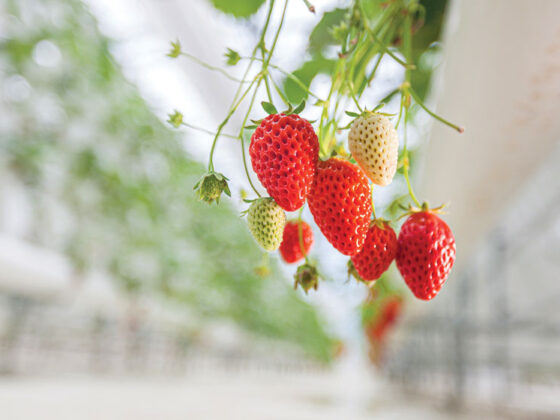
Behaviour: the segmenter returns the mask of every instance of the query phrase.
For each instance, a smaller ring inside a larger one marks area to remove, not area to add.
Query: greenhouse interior
[[[549,0],[0,0],[0,418],[4,419],[410,419],[560,419],[560,118],[560,1]]]

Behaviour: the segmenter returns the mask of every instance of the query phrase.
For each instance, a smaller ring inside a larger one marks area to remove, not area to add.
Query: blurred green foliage
[[[357,7],[356,2],[352,2],[348,7],[335,9],[324,13],[321,19],[311,33],[308,45],[308,58],[292,73],[300,79],[308,89],[315,76],[321,73],[326,74],[331,74],[334,68],[340,48],[332,50],[340,44],[337,38],[337,31],[343,31],[351,26],[352,20],[356,20]],[[425,55],[432,54],[436,46],[434,43],[439,40],[441,33],[447,0],[421,0],[420,4],[425,12],[415,18],[412,52],[412,61],[416,66],[416,70],[412,72],[412,86],[422,99],[427,95],[433,70],[432,61],[421,59]],[[354,75],[356,93],[360,94],[368,87],[366,74],[373,65],[372,60],[377,55],[375,43],[371,43],[368,50],[363,54],[363,59]],[[284,82],[284,87],[289,100],[293,103],[298,103],[308,96],[307,92],[287,77]],[[362,3],[369,19],[380,16],[390,3],[385,0],[370,0]],[[402,29],[402,21],[395,21],[392,25],[395,33],[387,33],[386,37],[393,40],[393,52],[401,53],[402,44],[400,33]],[[387,102],[392,98],[385,98],[382,102]]]
[[[265,0],[210,0],[214,7],[223,12],[237,17],[243,18],[248,17],[255,13],[259,9],[261,5],[265,3]]]
[[[6,14],[0,49],[2,99],[0,106],[3,121],[0,127],[0,172],[15,175],[26,191],[27,200],[32,206],[31,228],[24,234],[24,238],[65,253],[73,260],[78,275],[93,270],[107,273],[128,293],[155,294],[180,303],[198,319],[203,329],[205,319],[232,319],[241,326],[260,335],[291,342],[319,360],[328,361],[331,356],[332,342],[325,332],[314,309],[302,301],[275,268],[267,279],[259,277],[254,270],[261,258],[261,253],[235,210],[226,205],[210,208],[197,200],[191,188],[205,170],[186,154],[177,135],[164,126],[151,112],[134,87],[127,82],[110,54],[112,43],[99,34],[95,21],[77,0],[3,0],[0,7]],[[212,0],[220,9],[238,16],[248,16],[264,1],[246,1],[241,8],[233,8],[234,2]]]

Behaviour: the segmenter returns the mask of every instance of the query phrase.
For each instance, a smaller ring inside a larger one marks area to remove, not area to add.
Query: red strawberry
[[[253,168],[259,179],[270,195],[285,211],[293,211],[298,209],[304,204],[311,187],[316,170],[319,148],[318,139],[310,123],[297,115],[272,114],[265,118],[252,135],[249,151]]]
[[[449,226],[435,214],[429,211],[420,211],[411,215],[402,226],[398,239],[398,249],[396,259],[397,266],[406,283],[417,298],[427,300],[434,298],[439,292],[443,284],[446,280],[455,260],[455,241]]]
[[[396,297],[390,297],[383,302],[378,317],[366,327],[366,332],[370,339],[381,341],[385,338],[386,333],[391,330],[400,316],[402,307],[402,302],[400,298]]]
[[[364,173],[359,167],[339,158],[332,158],[326,161],[319,161],[317,168],[317,173],[308,198],[309,207],[316,223],[329,242],[344,255],[354,255],[360,251],[364,244],[366,238],[372,210],[371,203],[371,192],[367,178]]]
[[[383,306],[382,315],[386,323],[390,326],[394,324],[398,319],[400,315],[402,308],[402,302],[401,298],[397,297],[393,297],[386,299]]]
[[[308,253],[313,243],[313,233],[310,226],[305,222],[301,220],[301,224],[297,221],[289,221],[284,228],[283,239],[279,249],[282,257],[286,263],[294,263],[304,258]],[[300,243],[300,231],[299,226],[301,225],[302,240],[302,244]],[[302,251],[302,245],[305,252],[305,255]]]
[[[355,270],[359,275],[362,280],[367,281],[377,280],[388,268],[395,257],[397,252],[397,237],[394,231],[390,226],[388,222],[382,221],[374,221],[370,223],[365,243],[361,251],[350,258]]]

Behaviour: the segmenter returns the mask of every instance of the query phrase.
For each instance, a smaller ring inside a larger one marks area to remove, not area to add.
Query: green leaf
[[[296,70],[291,74],[295,77],[308,89],[312,81],[318,73],[322,73],[330,75],[335,65],[336,61],[334,60],[327,59],[320,55],[317,55],[303,64],[299,69]],[[309,97],[308,92],[294,80],[290,78],[286,78],[284,82],[284,90],[288,99],[292,103],[299,103]]]
[[[250,16],[257,12],[257,11],[266,0],[210,0],[214,7],[219,10],[227,14],[229,14],[239,18],[245,18]]]
[[[355,117],[353,118],[359,117],[359,114],[355,112],[349,111],[345,111],[345,114],[351,117]]]
[[[304,99],[292,112],[292,114],[300,114],[304,109],[306,104],[305,100]]]
[[[265,112],[270,115],[273,114],[277,114],[278,112],[276,108],[272,103],[264,101],[262,101],[261,104]]]
[[[227,65],[233,66],[237,64],[241,58],[238,52],[237,52],[230,48],[228,48],[227,52],[224,54],[227,59],[226,62]]]
[[[400,92],[400,88],[399,90],[398,88],[393,90],[383,98],[379,101],[382,103],[388,103],[396,94]]]
[[[333,35],[333,29],[343,23],[350,9],[336,9],[324,14],[320,21],[315,27],[312,32],[309,39],[309,50],[312,54],[321,53],[325,47],[338,44],[338,42]]]

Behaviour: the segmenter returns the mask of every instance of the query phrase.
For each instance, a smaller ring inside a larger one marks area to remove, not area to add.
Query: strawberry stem
[[[285,95],[282,91],[281,89],[269,73],[270,81],[271,81],[273,86],[283,102],[288,106],[290,105],[290,103]]]
[[[182,51],[180,55],[212,71],[218,72],[220,73],[229,79],[235,82],[242,84],[246,83],[250,83],[250,80],[245,80],[245,76],[242,80],[233,76],[232,76],[222,68],[212,65],[203,60],[202,60],[195,56],[189,53]]]
[[[304,256],[306,264],[307,263],[309,263],[308,257],[306,252],[305,251],[304,241],[303,236],[302,215],[304,207],[305,206],[302,206],[299,211],[298,216],[298,236],[300,248],[303,256]]]
[[[360,113],[361,114],[364,112],[359,103],[358,99],[357,99],[352,86],[351,82],[348,82],[347,85],[351,95],[351,97]]]
[[[254,84],[258,80],[255,78],[248,87],[237,102],[233,104],[225,119],[221,122],[214,138],[210,152],[209,163],[208,167],[209,171],[213,171],[214,169],[213,161],[213,157],[218,138],[219,138],[223,129],[244,99],[250,91]]]
[[[251,98],[247,112],[242,123],[238,138],[239,138],[241,146],[242,155],[242,159],[247,179],[253,190],[258,197],[262,197],[254,185],[250,176],[247,163],[243,136],[244,132],[244,128],[246,124],[254,103],[262,78],[261,78],[257,84],[254,92]]]
[[[460,133],[464,133],[464,127],[459,126],[450,122],[432,111],[428,108],[427,108],[423,102],[413,89],[409,87],[408,91],[416,103],[430,115],[434,118],[448,126],[454,129]]]
[[[407,125],[409,117],[409,113],[410,103],[408,95],[409,95],[409,88],[411,84],[411,70],[407,68],[405,71],[405,82],[402,87],[401,107],[404,107],[404,137],[403,160],[403,172],[406,182],[409,195],[415,204],[420,207],[421,205],[414,192],[409,177],[409,168],[410,164],[407,143]],[[410,13],[407,13],[404,20],[403,39],[403,44],[404,54],[407,62],[411,63],[412,49],[412,17]]]
[[[191,129],[205,133],[214,136],[216,135],[216,132],[191,124],[186,122],[183,122],[180,124]],[[233,139],[238,139],[238,137],[237,136],[225,133],[222,133],[221,136]]]

